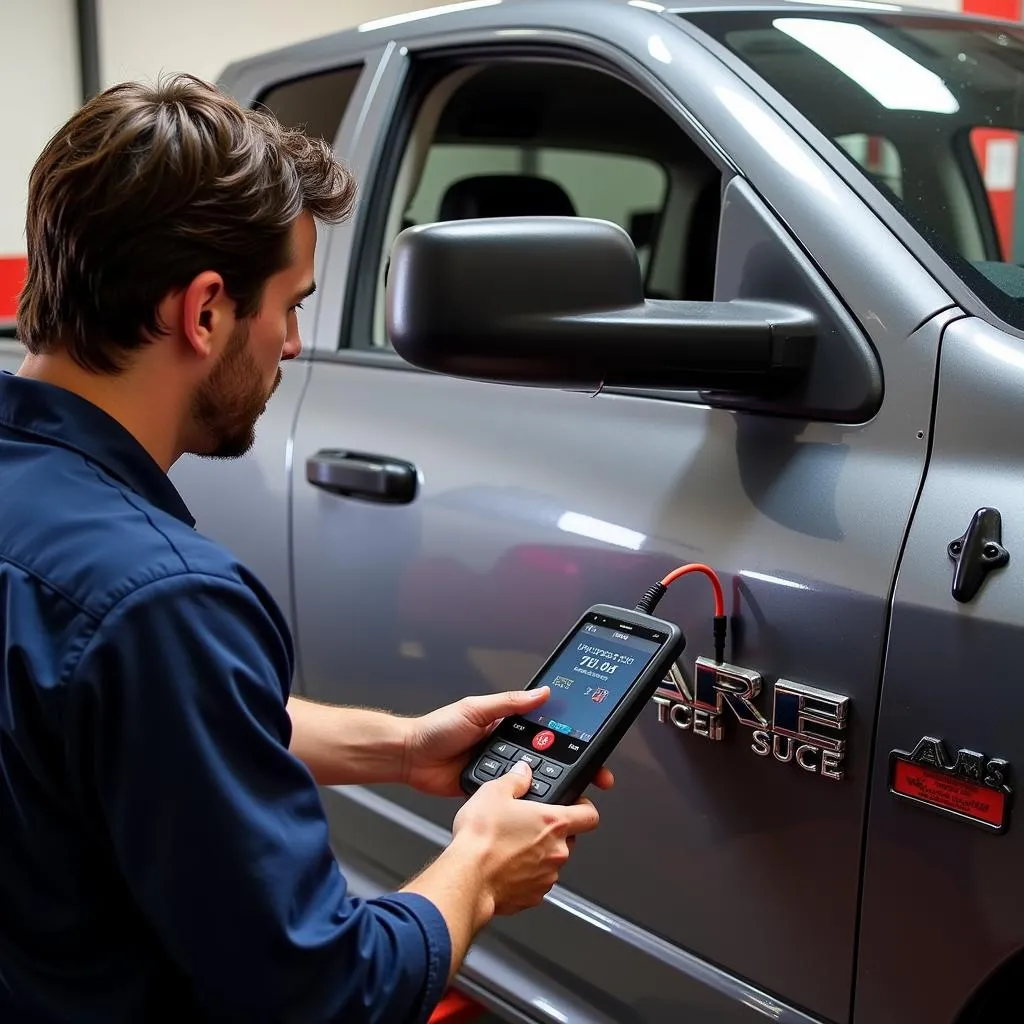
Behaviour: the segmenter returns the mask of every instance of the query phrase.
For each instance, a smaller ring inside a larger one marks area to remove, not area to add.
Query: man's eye
[[[290,311],[293,312],[303,308],[303,302],[299,302],[292,306]]]

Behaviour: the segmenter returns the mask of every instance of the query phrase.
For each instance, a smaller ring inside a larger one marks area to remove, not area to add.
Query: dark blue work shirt
[[[169,478],[125,430],[97,407],[62,389],[2,373],[0,396],[0,1022],[118,1023],[160,1021],[408,1022],[425,1020],[444,989],[452,950],[445,922],[431,902],[413,893],[366,901],[352,897],[329,848],[327,828],[316,785],[305,766],[288,752],[291,725],[285,706],[294,663],[287,624],[266,589],[224,549],[200,535]]]

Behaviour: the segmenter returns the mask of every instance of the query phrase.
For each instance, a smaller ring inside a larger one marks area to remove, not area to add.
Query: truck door
[[[658,609],[681,624],[690,641],[680,666],[683,682],[644,713],[614,755],[617,787],[599,798],[603,827],[583,843],[543,908],[490,926],[467,961],[466,977],[534,1018],[562,1020],[758,1020],[783,1013],[782,999],[832,1022],[849,1018],[869,755],[894,567],[923,470],[938,337],[948,299],[843,180],[737,77],[669,22],[632,8],[608,8],[601,28],[529,4],[530,33],[497,6],[488,40],[404,41],[387,59],[389,85],[378,88],[348,160],[364,185],[358,213],[330,240],[310,379],[295,431],[293,529],[296,617],[304,692],[315,698],[419,713],[468,694],[522,686],[581,610],[595,601],[631,604],[669,568],[700,559],[722,573],[734,626],[726,660],[760,675],[742,699],[726,698],[730,679],[713,675],[701,708],[688,707],[696,656],[711,656],[711,596],[704,579],[688,576]],[[652,299],[773,298],[812,304],[824,324],[809,389],[786,404],[657,391],[590,394],[495,386],[413,371],[387,345],[383,300],[390,245],[403,226],[434,220],[524,213],[609,218],[633,234]],[[355,885],[397,887],[441,847],[458,804],[381,786],[326,791],[335,849]],[[775,708],[778,693],[801,694],[799,724],[787,729]]]

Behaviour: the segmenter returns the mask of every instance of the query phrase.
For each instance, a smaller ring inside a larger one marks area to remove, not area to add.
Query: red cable
[[[706,564],[700,563],[691,563],[677,568],[668,574],[661,582],[663,586],[668,587],[676,580],[692,572],[700,572],[709,578],[714,589],[715,601],[715,614],[717,618],[725,615],[724,596],[722,585],[716,572]]]

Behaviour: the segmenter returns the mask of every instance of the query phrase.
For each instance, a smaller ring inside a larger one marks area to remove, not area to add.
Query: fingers
[[[604,790],[609,790],[614,787],[615,782],[613,773],[607,767],[602,767],[595,776],[593,783],[597,788]]]
[[[572,835],[580,834],[592,831],[598,827],[600,819],[598,811],[592,802],[583,797],[577,804],[563,808],[564,814],[563,823],[567,834]]]
[[[466,711],[475,724],[485,728],[496,720],[515,714],[520,714],[533,710],[543,704],[550,694],[550,688],[545,686],[528,690],[514,691],[464,698],[463,703]]]

